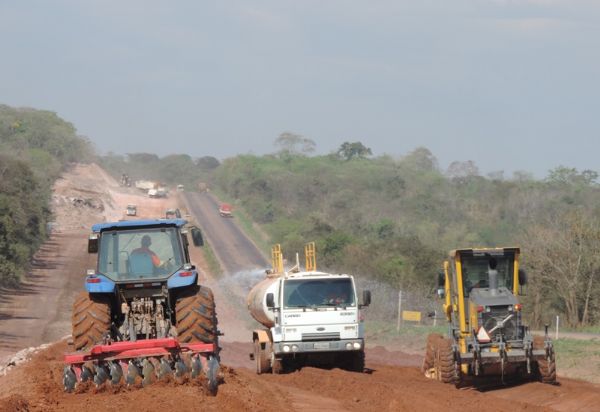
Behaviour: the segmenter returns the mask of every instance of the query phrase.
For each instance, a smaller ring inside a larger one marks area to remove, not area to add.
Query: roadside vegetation
[[[280,243],[288,261],[309,241],[317,241],[319,267],[357,274],[379,284],[407,292],[428,301],[432,300],[435,276],[449,250],[464,247],[501,246],[521,246],[522,264],[530,276],[526,296],[522,298],[533,327],[540,327],[560,315],[562,325],[578,328],[600,324],[600,258],[596,251],[600,249],[600,189],[597,172],[558,166],[540,180],[521,170],[507,177],[501,170],[483,175],[473,160],[454,161],[444,171],[428,148],[420,147],[401,157],[373,156],[371,150],[360,142],[344,142],[336,152],[325,155],[314,155],[316,144],[310,139],[291,133],[284,133],[275,140],[275,153],[261,156],[246,154],[219,161],[209,156],[194,159],[186,155],[175,155],[162,158],[148,154],[108,155],[101,160],[115,174],[128,173],[132,176],[161,179],[171,184],[184,183],[192,188],[204,182],[228,199],[275,242]],[[265,241],[254,233],[255,241],[264,249]]]
[[[49,205],[50,201],[52,184],[71,163],[90,161],[94,155],[92,146],[87,139],[77,135],[74,126],[58,117],[55,113],[31,109],[16,109],[0,104],[0,286],[15,286],[28,270],[32,256],[46,238],[47,224],[51,217]]]

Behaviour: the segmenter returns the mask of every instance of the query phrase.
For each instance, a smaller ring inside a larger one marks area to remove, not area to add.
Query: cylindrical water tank
[[[279,307],[278,300],[279,292],[281,281],[281,277],[268,277],[255,285],[249,293],[247,299],[248,310],[254,319],[263,325],[268,328],[274,326],[275,320],[275,314],[273,310],[266,305],[266,297],[268,293],[273,293],[275,300],[275,305]]]

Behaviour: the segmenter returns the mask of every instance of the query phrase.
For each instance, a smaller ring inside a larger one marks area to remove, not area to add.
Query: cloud
[[[260,9],[255,7],[242,6],[237,10],[237,14],[243,19],[254,25],[277,31],[288,30],[291,26],[291,21],[283,15],[271,10]]]
[[[495,19],[497,27],[504,29],[523,32],[537,32],[557,29],[569,25],[568,21],[560,19],[543,17],[533,17],[529,18]]]

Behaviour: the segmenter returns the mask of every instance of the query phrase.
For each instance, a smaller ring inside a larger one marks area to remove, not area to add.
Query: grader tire
[[[554,354],[548,359],[542,359],[537,361],[537,375],[539,380],[543,383],[554,384],[556,381],[556,364]],[[534,349],[544,349],[544,337],[540,336],[534,336],[533,345]]]
[[[433,333],[428,335],[426,345],[426,351],[421,370],[426,375],[434,365],[435,355],[437,347],[437,342],[441,339],[443,339],[442,334]]]
[[[460,379],[457,368],[455,364],[454,355],[452,347],[452,341],[447,338],[440,338],[437,342],[437,349],[434,364],[438,378],[444,383],[459,385]]]
[[[199,342],[211,344],[212,343],[218,343],[218,333],[214,297],[211,289],[203,286],[197,286],[186,295],[179,298],[176,303],[176,324],[179,341],[185,343],[195,343]]]
[[[102,295],[92,295],[86,292],[81,292],[76,298],[73,305],[72,316],[72,335],[74,348],[78,351],[88,349],[97,344],[102,342],[105,335],[110,332],[111,316],[110,297]]]

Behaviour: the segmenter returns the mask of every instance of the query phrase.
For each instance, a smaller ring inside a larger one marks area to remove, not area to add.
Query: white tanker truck
[[[284,272],[280,245],[275,245],[272,250],[273,262],[273,270],[267,272],[267,277],[252,288],[248,296],[248,308],[253,318],[266,328],[253,330],[254,351],[249,355],[256,363],[256,372],[260,374],[269,372],[280,373],[308,365],[341,367],[348,370],[362,372],[364,368],[364,327],[359,310],[369,305],[371,298],[370,291],[363,291],[362,302],[359,304],[353,277],[346,274],[331,274],[317,271],[314,241],[305,246],[306,270],[301,272],[298,264],[289,271]]]

